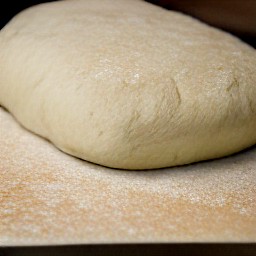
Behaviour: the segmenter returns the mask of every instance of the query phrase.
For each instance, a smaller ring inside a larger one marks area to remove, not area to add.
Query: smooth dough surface
[[[0,104],[10,111],[23,126],[49,140],[63,151],[83,159],[106,166],[127,169],[150,169],[184,164],[229,155],[256,143],[256,54],[254,49],[228,34],[208,26],[190,17],[160,8],[138,0],[74,0],[49,3],[30,8],[19,14],[0,31]]]

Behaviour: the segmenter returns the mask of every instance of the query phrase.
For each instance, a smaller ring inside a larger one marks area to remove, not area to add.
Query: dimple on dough
[[[254,49],[232,36],[180,13],[169,11],[139,0],[67,0],[39,5],[28,9],[14,17],[0,32],[0,104],[10,111],[21,124],[29,130],[49,140],[64,152],[95,163],[111,167],[129,169],[147,169],[186,164],[198,161],[226,156],[250,146],[256,143],[256,55]]]

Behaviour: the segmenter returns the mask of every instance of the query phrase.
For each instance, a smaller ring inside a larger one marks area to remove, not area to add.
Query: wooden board
[[[117,170],[103,167],[77,159],[58,150],[52,144],[22,128],[7,111],[0,108],[0,245],[31,245],[108,243],[177,242],[198,241],[202,242],[217,241],[225,242],[236,241],[251,242],[256,240],[256,147],[226,158],[180,167],[146,171],[131,171]]]

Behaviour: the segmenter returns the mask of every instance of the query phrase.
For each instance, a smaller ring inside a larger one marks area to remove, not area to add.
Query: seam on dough
[[[134,110],[132,114],[132,117],[129,121],[126,128],[128,137],[129,137],[134,130],[134,123],[136,123],[140,117],[140,115],[138,111],[136,110]]]
[[[226,89],[227,93],[228,92],[232,89],[234,88],[238,88],[240,86],[239,82],[237,78],[234,78],[232,82]]]
[[[173,80],[175,84],[176,91],[178,98],[178,103],[177,107],[178,109],[181,104],[181,95],[179,89],[175,80],[173,78]]]

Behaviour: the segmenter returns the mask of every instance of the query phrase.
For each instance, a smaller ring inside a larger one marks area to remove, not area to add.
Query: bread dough
[[[56,2],[39,5],[28,9],[19,14],[0,31],[0,104],[9,110],[24,127],[49,140],[64,152],[92,162],[111,167],[130,169],[146,169],[180,165],[223,156],[231,154],[256,143],[256,54],[254,49],[228,34],[213,28],[185,15],[172,11],[168,11],[145,2],[132,0],[74,0]]]

